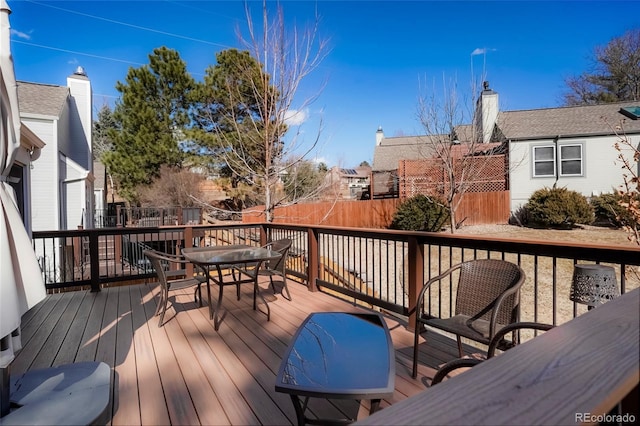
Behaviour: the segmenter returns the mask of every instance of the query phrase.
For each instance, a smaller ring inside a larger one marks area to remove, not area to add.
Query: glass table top
[[[200,249],[194,250],[183,249],[183,254],[187,260],[195,263],[208,264],[228,264],[267,260],[280,257],[279,253],[269,249],[258,247],[247,247],[235,248],[213,247],[209,250]]]
[[[388,328],[383,318],[377,314],[358,314],[334,312],[312,313],[300,327],[282,362],[276,382],[276,390],[301,395],[333,397],[358,395],[371,398],[371,395],[393,393],[395,374],[395,355]]]

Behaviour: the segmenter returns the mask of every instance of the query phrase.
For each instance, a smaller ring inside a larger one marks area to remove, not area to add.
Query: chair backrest
[[[482,319],[489,320],[493,309],[499,297],[509,290],[514,291],[504,299],[497,317],[497,323],[502,324],[507,324],[517,320],[517,310],[519,302],[519,287],[524,283],[525,273],[518,265],[507,261],[495,259],[481,259],[465,262],[461,265],[456,296],[456,313]]]
[[[288,252],[292,244],[292,240],[287,238],[282,239],[278,240],[272,242],[267,245],[270,249],[277,252],[281,254],[281,256],[279,259],[267,262],[264,266],[268,269],[275,270],[285,273],[286,264],[286,260]]]
[[[164,257],[161,253],[154,250],[146,250],[142,252],[150,261],[157,275],[159,283],[162,287],[167,287],[167,283],[166,264],[170,259]]]

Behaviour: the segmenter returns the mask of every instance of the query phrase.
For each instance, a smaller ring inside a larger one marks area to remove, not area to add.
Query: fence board
[[[382,229],[388,228],[392,222],[393,216],[398,206],[404,200],[397,198],[383,199],[309,203],[278,207],[275,209],[273,223],[337,226]],[[510,200],[509,191],[495,191],[497,192],[465,193],[457,211],[456,215],[458,223],[464,220],[464,225],[492,224],[506,224],[510,214]],[[263,206],[258,206],[243,211],[242,219],[243,223],[261,223],[265,221]]]

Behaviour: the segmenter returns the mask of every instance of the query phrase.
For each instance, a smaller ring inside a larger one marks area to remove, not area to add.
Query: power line
[[[49,46],[42,45],[13,39],[12,38],[12,42],[31,46],[46,49],[58,51],[91,57],[101,59],[130,64],[138,65],[142,66],[147,64],[145,64],[132,61],[114,58],[98,55],[65,49]]]
[[[221,47],[226,49],[232,47],[227,45],[223,44],[181,35],[146,27],[136,25],[88,14],[55,6],[50,4],[46,4],[30,0],[26,0],[30,3],[74,14],[87,17],[94,19],[129,27],[136,29],[152,32],[164,35],[178,38],[201,43]]]

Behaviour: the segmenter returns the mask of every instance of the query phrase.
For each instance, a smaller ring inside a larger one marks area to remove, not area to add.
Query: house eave
[[[592,133],[584,134],[586,133],[574,134],[559,134],[537,136],[519,137],[506,137],[510,142],[533,141],[544,140],[557,139],[555,138],[564,139],[587,138],[598,137],[617,136],[610,132],[599,132],[597,133]],[[623,135],[633,135],[640,134],[640,129],[635,131],[626,131]]]

